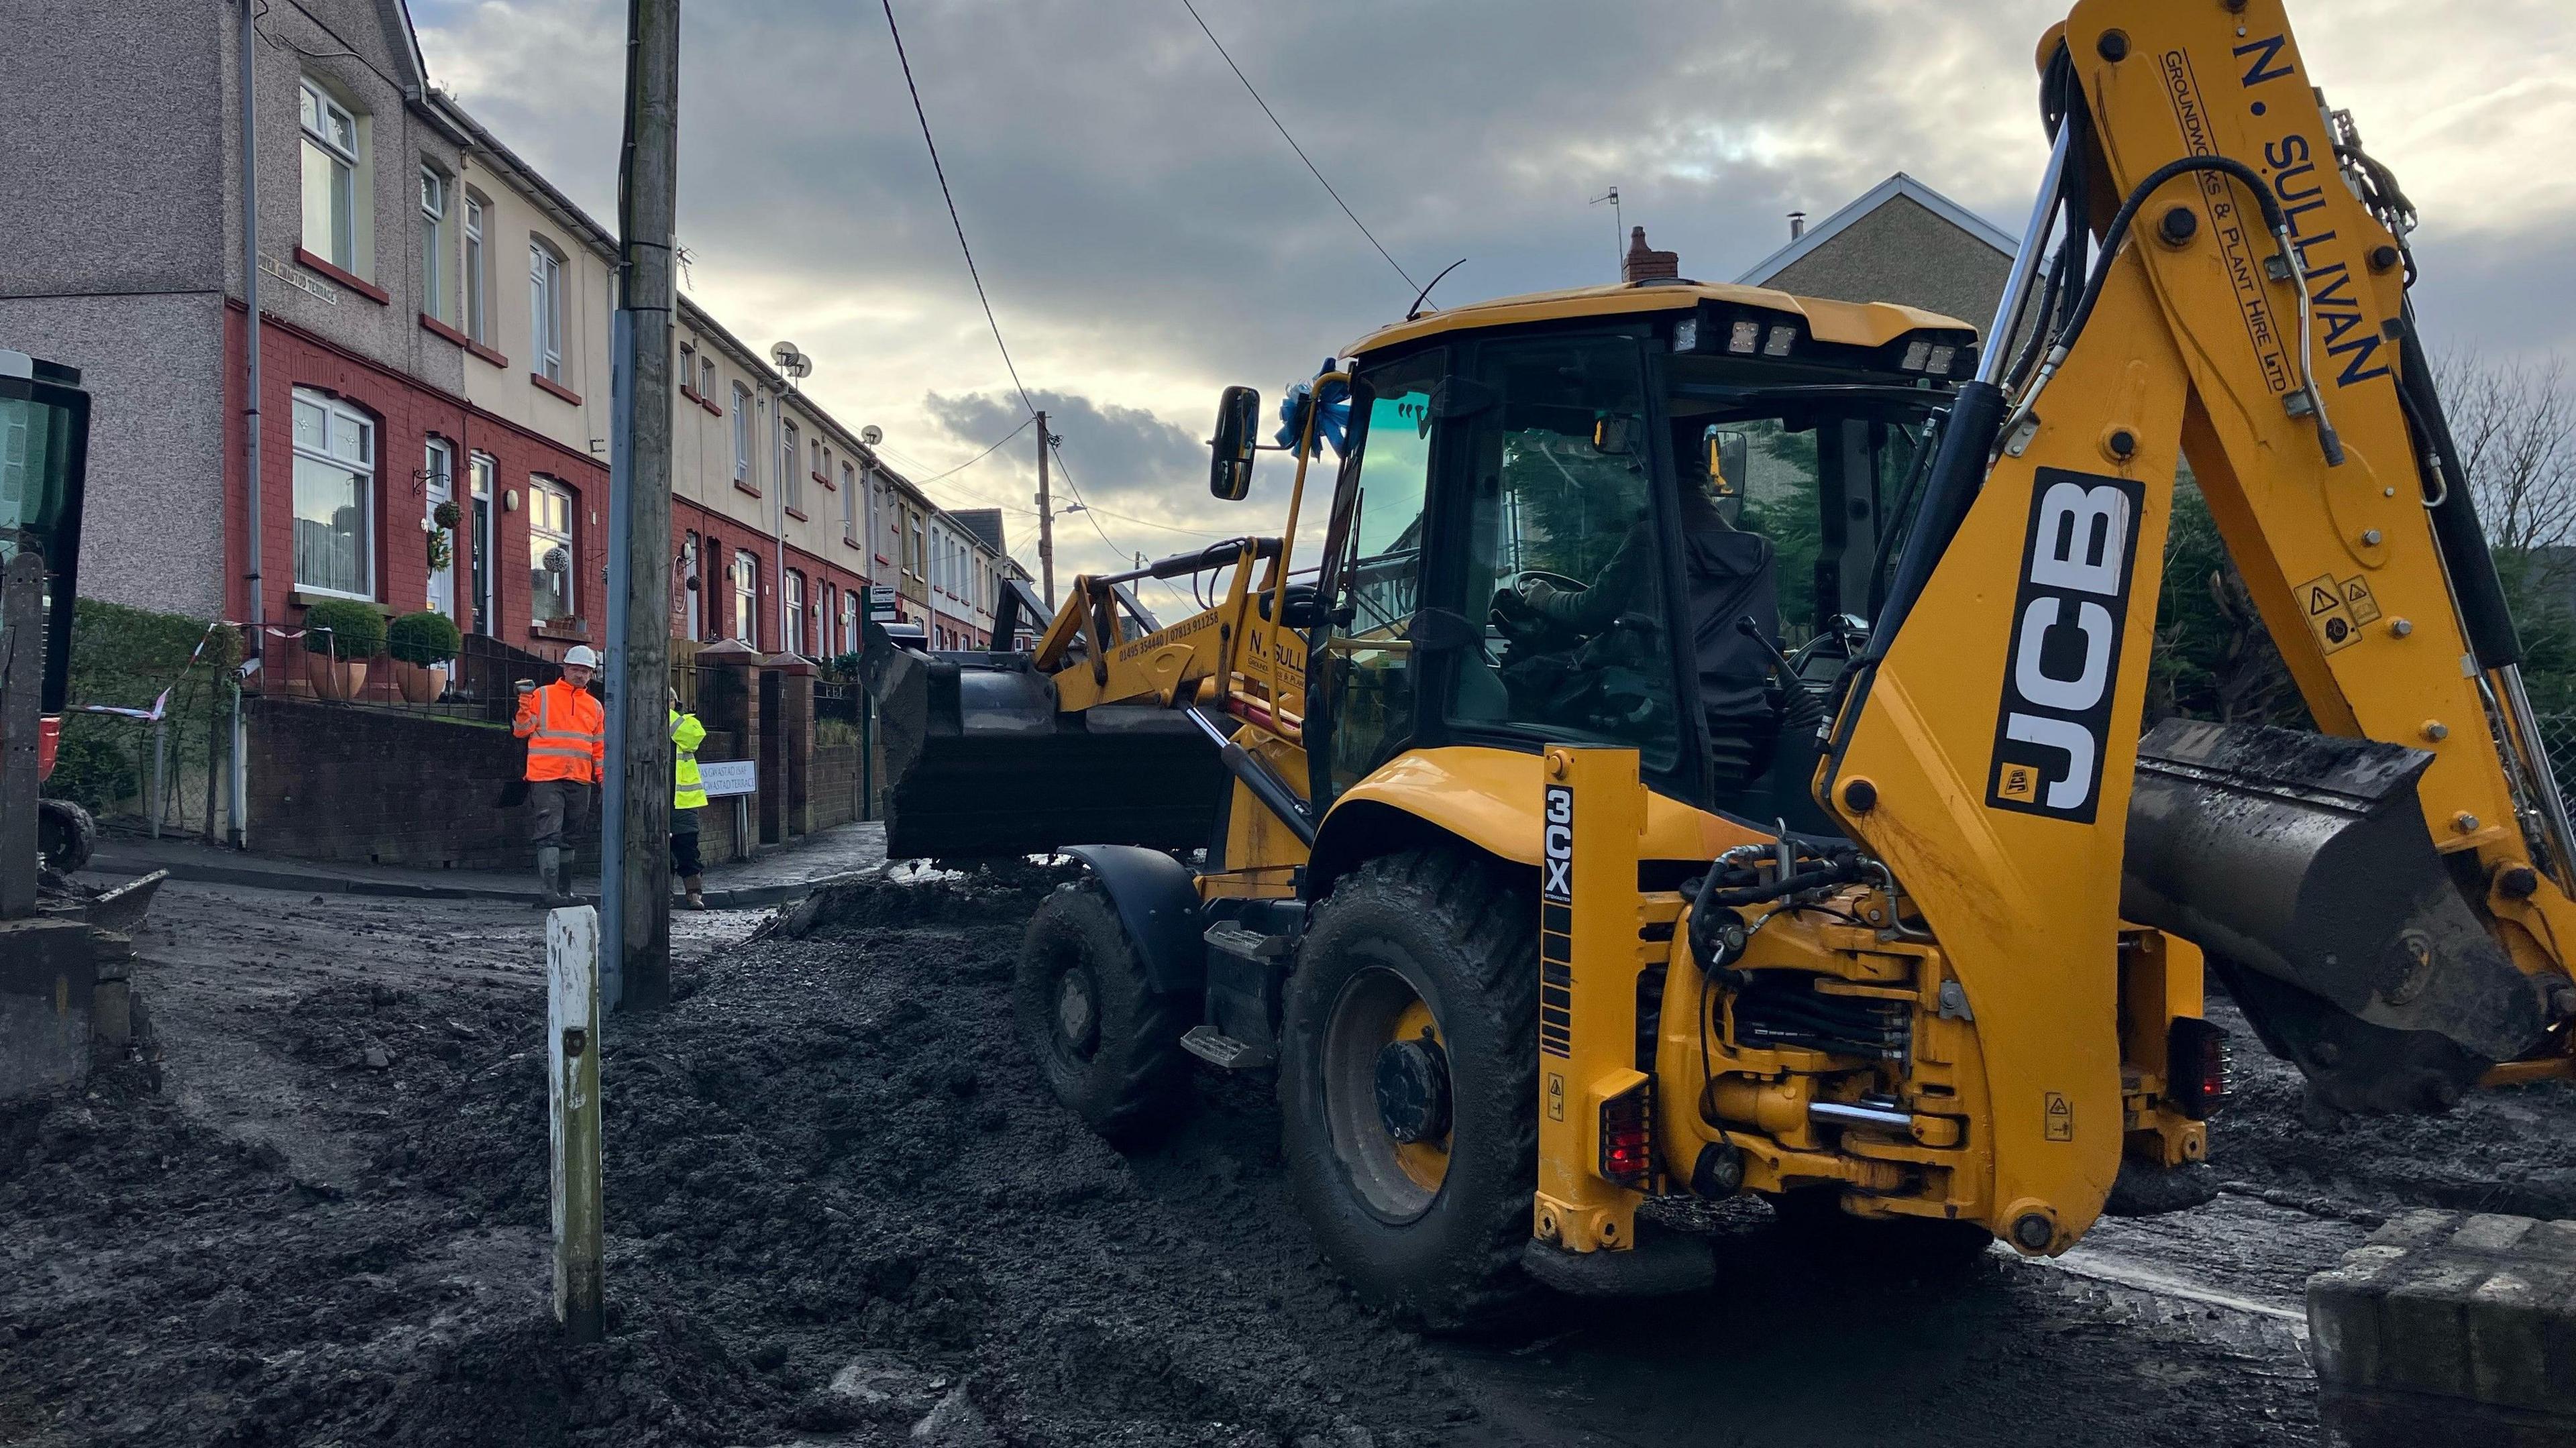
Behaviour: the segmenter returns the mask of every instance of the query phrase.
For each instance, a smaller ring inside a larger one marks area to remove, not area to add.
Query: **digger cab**
[[[1656,794],[1765,826],[1828,828],[1808,793],[1823,695],[1866,635],[1951,377],[1971,370],[1975,335],[1963,324],[1903,307],[1804,300],[1751,288],[1676,284],[1591,289],[1456,308],[1370,336],[1352,361],[1352,427],[1333,505],[1310,642],[1306,747],[1311,798],[1324,806],[1408,750],[1477,745],[1535,753],[1549,741],[1633,747]]]

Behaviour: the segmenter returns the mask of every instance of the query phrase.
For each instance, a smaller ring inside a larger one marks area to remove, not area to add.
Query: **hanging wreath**
[[[430,573],[437,574],[446,571],[453,561],[453,551],[449,532],[441,527],[426,534],[427,567]]]

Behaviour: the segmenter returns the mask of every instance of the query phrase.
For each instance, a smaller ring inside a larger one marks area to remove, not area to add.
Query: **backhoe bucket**
[[[1019,856],[1077,844],[1124,844],[1183,851],[1208,845],[1227,782],[1217,751],[1190,721],[1176,712],[1148,705],[1102,705],[1072,716],[1057,713],[1052,684],[1017,654],[934,654],[899,646],[873,630],[860,672],[878,705],[888,780],[887,830],[889,858]]]
[[[2297,1065],[2327,1103],[2351,1111],[2434,1111],[2448,1106],[2493,1063],[2519,1057],[2541,1044],[2549,1025],[2538,984],[2515,969],[2427,834],[2415,787],[2432,755],[2394,744],[2178,719],[2162,723],[2143,740],[2127,827],[2122,914],[2200,944],[2269,1049]]]

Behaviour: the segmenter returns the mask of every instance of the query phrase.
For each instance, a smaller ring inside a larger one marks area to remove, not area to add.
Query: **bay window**
[[[294,581],[299,590],[357,598],[373,598],[375,425],[369,417],[328,394],[296,388],[293,395],[294,515]]]

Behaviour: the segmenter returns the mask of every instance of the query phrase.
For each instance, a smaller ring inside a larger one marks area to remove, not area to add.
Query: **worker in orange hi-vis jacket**
[[[538,688],[531,680],[519,680],[514,733],[529,742],[525,769],[542,903],[549,908],[577,903],[571,888],[575,852],[568,840],[568,831],[588,818],[593,792],[603,775],[605,750],[604,708],[587,690],[598,660],[593,649],[577,644],[564,655],[560,680]]]

